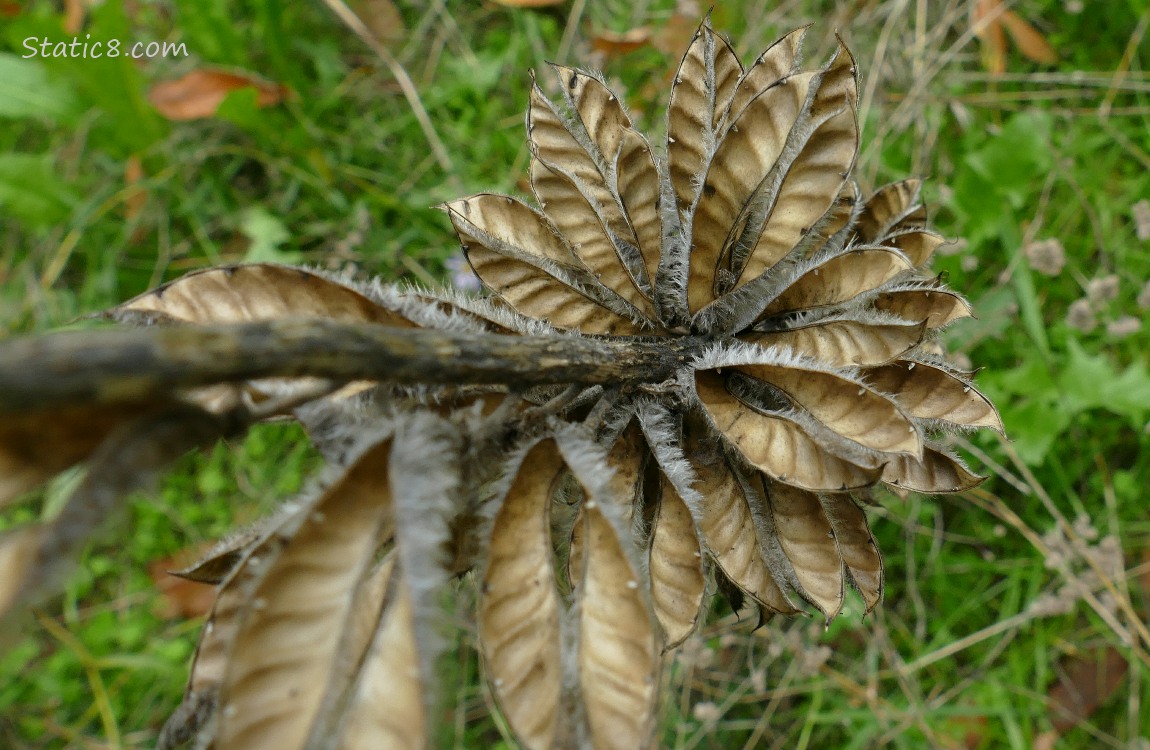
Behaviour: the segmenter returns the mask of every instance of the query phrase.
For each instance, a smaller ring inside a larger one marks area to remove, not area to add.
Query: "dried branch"
[[[643,342],[558,336],[529,338],[495,334],[463,334],[432,330],[408,330],[368,324],[349,324],[317,319],[292,319],[226,326],[180,326],[108,331],[67,332],[0,342],[0,414],[80,403],[92,404],[146,399],[178,389],[267,377],[312,376],[346,381],[372,379],[401,384],[504,384],[513,387],[548,384],[621,384],[658,383],[667,379],[692,356],[702,343],[691,338]]]

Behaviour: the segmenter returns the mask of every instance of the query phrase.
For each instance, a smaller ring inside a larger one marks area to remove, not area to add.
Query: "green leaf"
[[[250,244],[243,261],[250,263],[264,262],[285,263],[297,262],[299,253],[280,250],[279,247],[290,239],[290,234],[283,222],[262,206],[255,206],[246,210],[241,221],[240,231],[249,239]]]
[[[1052,167],[1051,133],[1053,124],[1052,117],[1045,112],[1027,111],[1015,115],[1009,120],[1000,133],[982,148],[967,155],[965,162],[989,184],[1000,198],[1004,198],[1015,208],[1022,207],[1029,195],[1038,191],[1042,184],[1042,178]]]
[[[1120,373],[1113,363],[1105,356],[1088,354],[1075,339],[1069,339],[1067,343],[1069,356],[1058,380],[1066,408],[1074,412],[1097,408],[1102,408],[1129,419],[1135,428],[1140,428],[1150,410],[1150,377],[1144,364],[1140,362],[1130,366]]]
[[[0,53],[0,117],[41,119],[56,122],[68,121],[76,114],[77,106],[73,92],[67,85],[51,79],[43,65],[34,59],[24,59],[12,54]]]
[[[1072,415],[1068,411],[1058,408],[1057,404],[1036,399],[1014,404],[1000,404],[1000,409],[1007,434],[1017,452],[1024,463],[1030,466],[1040,466],[1051,449],[1062,433],[1072,423]]]
[[[248,87],[234,90],[229,92],[217,110],[216,116],[252,132],[257,132],[269,129],[268,114],[261,112],[257,103],[259,92],[254,88]]]
[[[1004,401],[1010,396],[1019,396],[1027,399],[1056,400],[1058,392],[1056,383],[1043,363],[1035,358],[1026,358],[1019,365],[1008,370],[989,370],[979,375],[978,380],[981,389],[993,398]]]
[[[6,153],[0,155],[0,211],[33,227],[43,227],[59,223],[66,219],[77,199],[71,187],[57,175],[51,154],[32,154]]]

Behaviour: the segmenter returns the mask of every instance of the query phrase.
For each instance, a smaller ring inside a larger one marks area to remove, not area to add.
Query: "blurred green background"
[[[863,150],[858,174],[866,189],[912,174],[927,178],[925,196],[939,231],[958,240],[933,262],[973,302],[978,318],[956,324],[944,338],[953,358],[985,368],[976,381],[999,404],[1011,442],[979,433],[957,444],[990,481],[966,496],[890,498],[872,521],[887,562],[886,602],[864,621],[857,597],[830,627],[812,619],[773,623],[757,631],[722,608],[668,670],[661,745],[676,748],[1150,748],[1150,629],[1150,431],[1147,313],[1150,300],[1150,4],[1145,0],[854,0],[730,0],[714,5],[712,22],[748,61],[781,33],[810,22],[809,60],[829,53],[837,30],[853,49],[863,75]],[[668,0],[531,2],[201,0],[78,0],[66,2],[0,2],[0,337],[58,328],[191,269],[242,260],[305,263],[427,283],[467,284],[440,201],[483,190],[520,193],[528,155],[523,127],[530,68],[555,92],[547,61],[601,69],[648,132],[659,132],[672,73],[702,14],[693,3]],[[148,748],[181,692],[206,598],[162,573],[205,543],[296,492],[319,461],[292,426],[269,425],[239,442],[185,460],[157,492],[135,498],[56,604],[38,614],[0,650],[0,748]],[[441,740],[444,747],[512,747],[499,723],[489,718],[470,631],[462,627]],[[0,529],[52,513],[76,478],[69,474],[0,515]],[[147,55],[149,43],[183,45],[140,59],[82,56],[83,45],[116,40]],[[353,29],[336,11],[355,13],[363,28]]]

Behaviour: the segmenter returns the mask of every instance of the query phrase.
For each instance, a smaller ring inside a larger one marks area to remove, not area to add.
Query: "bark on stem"
[[[689,338],[645,339],[624,338],[526,337],[495,334],[464,334],[422,329],[401,329],[369,324],[350,324],[321,319],[289,319],[224,326],[184,326],[59,333],[0,342],[0,414],[78,403],[101,403],[149,398],[183,388],[267,377],[312,376],[344,381],[367,379],[403,384],[505,384],[512,387],[548,384],[625,384],[658,383],[668,379],[697,352],[702,342]]]

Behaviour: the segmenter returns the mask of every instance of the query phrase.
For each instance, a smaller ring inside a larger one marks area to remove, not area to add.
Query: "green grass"
[[[718,3],[712,20],[747,58],[793,26],[815,21],[811,47],[825,53],[837,28],[852,46],[865,78],[864,149],[859,173],[872,185],[913,173],[928,177],[927,196],[939,230],[968,244],[934,262],[973,302],[979,319],[955,325],[946,338],[950,350],[985,368],[977,382],[1001,409],[1011,443],[978,433],[961,446],[991,480],[967,497],[888,499],[871,517],[886,560],[886,602],[864,620],[857,600],[828,628],[816,620],[776,621],[757,631],[721,611],[669,670],[661,739],[666,747],[1030,748],[1053,726],[1047,694],[1077,659],[1114,647],[1130,665],[1111,696],[1061,740],[1060,748],[1129,747],[1150,735],[1150,713],[1139,709],[1150,686],[1150,543],[1144,493],[1150,482],[1150,322],[1136,300],[1150,276],[1150,242],[1137,237],[1132,206],[1150,196],[1150,8],[1144,0],[1087,3],[1085,13],[1057,0],[1018,1],[1012,7],[1044,32],[1061,57],[1054,67],[1030,63],[1012,47],[1000,79],[983,71],[964,2],[746,2]],[[92,38],[183,41],[191,56],[150,61],[20,60],[22,38],[65,38],[53,3],[34,2],[0,24],[0,153],[0,336],[56,328],[195,267],[256,258],[354,267],[389,278],[440,279],[456,245],[437,202],[480,190],[515,191],[528,160],[522,118],[531,67],[547,82],[547,61],[601,66],[648,129],[658,130],[674,56],[649,47],[607,60],[591,57],[590,30],[664,29],[674,3],[575,2],[536,12],[476,3],[398,4],[409,32],[389,48],[413,81],[435,131],[428,134],[390,69],[319,3],[223,2],[124,3],[108,0],[87,21]],[[164,617],[148,564],[223,533],[297,490],[319,463],[296,428],[271,425],[237,443],[185,460],[155,493],[136,497],[91,552],[61,600],[35,615],[0,655],[0,745],[13,748],[148,747],[180,693],[199,622]],[[145,101],[149,85],[204,65],[250,71],[295,90],[288,102],[261,110],[244,94],[232,94],[216,119],[167,123]],[[457,686],[443,746],[500,746],[502,731],[485,713],[472,632],[450,657]],[[1097,302],[1093,330],[1071,327],[1066,316],[1096,278],[1117,275],[1117,295]],[[0,528],[51,513],[64,489],[57,483],[0,515]],[[1062,242],[1067,264],[1054,278],[1031,268],[1023,248],[1046,238]],[[1062,614],[1040,615],[1033,603],[1077,581],[1087,588]],[[1113,536],[1124,555],[1118,570],[1107,570],[1098,540]],[[1078,547],[1048,534],[1062,518],[1077,524]],[[1123,336],[1106,328],[1126,315],[1143,321],[1143,330]],[[129,160],[138,158],[144,177],[134,188],[124,180]],[[449,159],[436,158],[430,136],[444,143]]]

